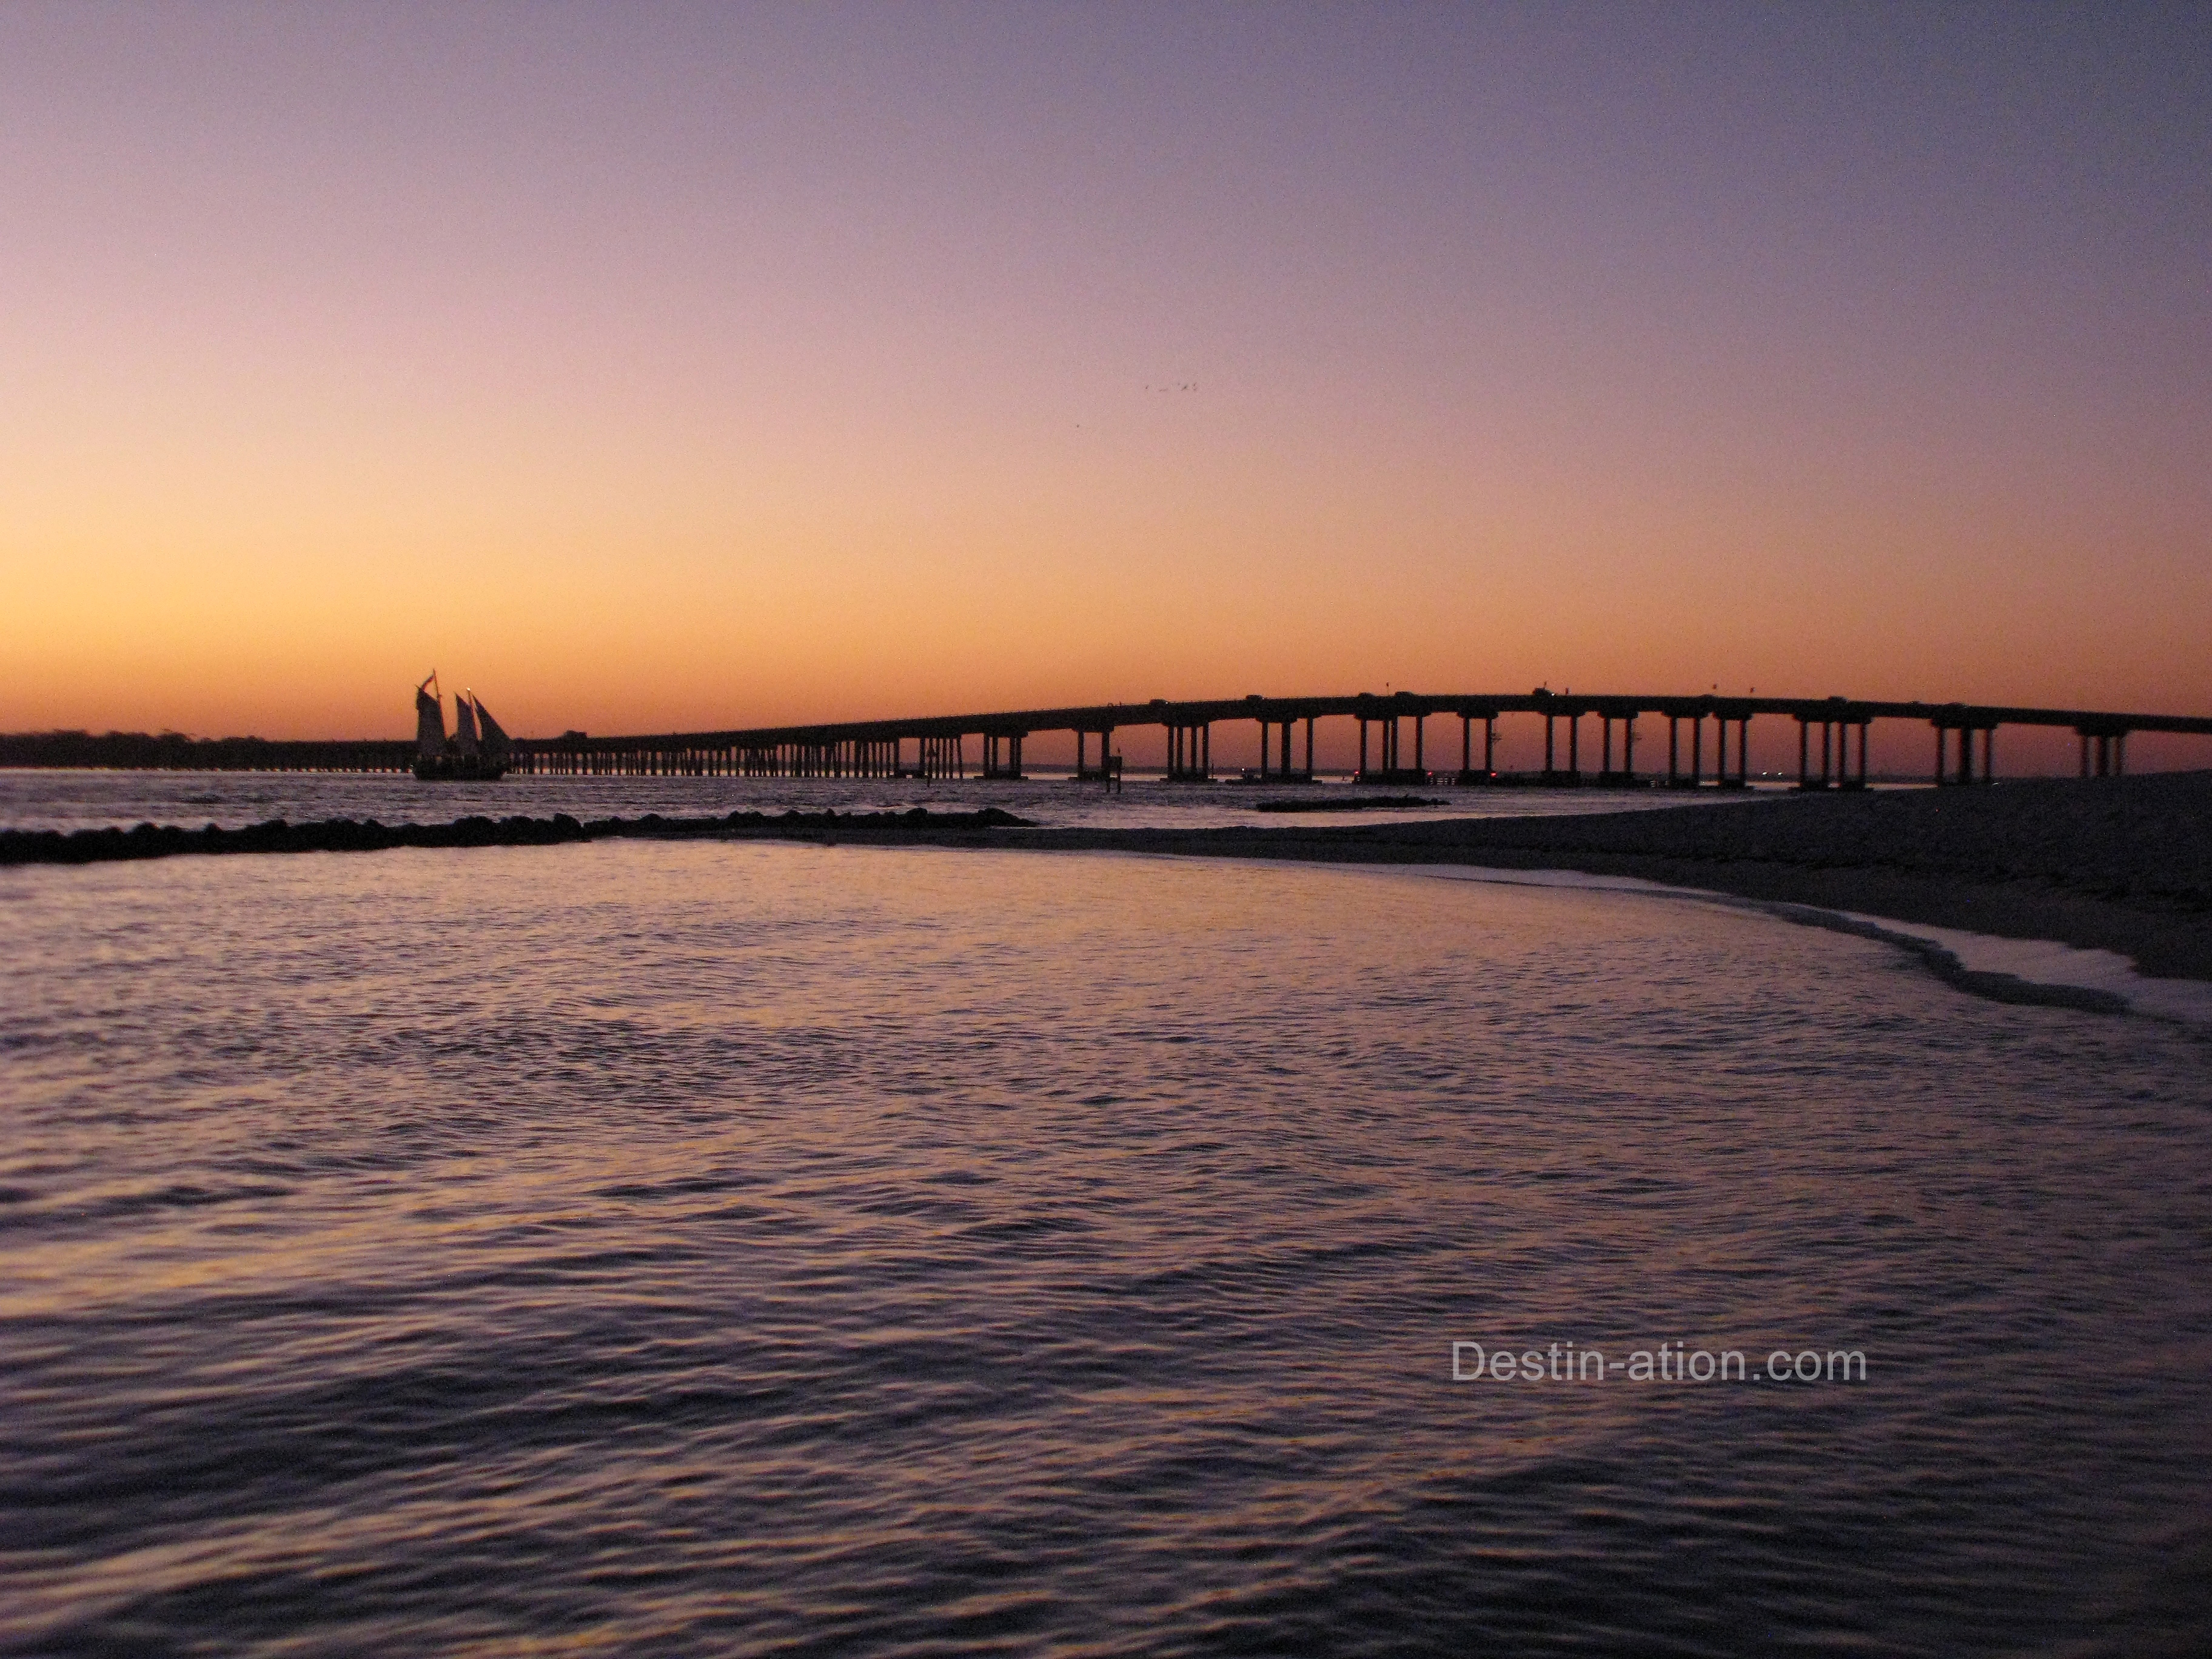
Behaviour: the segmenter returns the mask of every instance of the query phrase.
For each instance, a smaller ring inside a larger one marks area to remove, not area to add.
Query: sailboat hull
[[[418,759],[414,765],[414,777],[422,781],[489,781],[500,780],[508,769],[505,763],[481,756],[442,755]]]

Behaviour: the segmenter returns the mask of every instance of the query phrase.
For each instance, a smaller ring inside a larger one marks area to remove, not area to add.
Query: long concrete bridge
[[[1362,782],[1744,787],[1749,781],[1748,732],[1755,717],[1796,722],[1799,781],[1808,788],[1863,787],[1868,780],[1868,731],[1875,720],[1923,722],[1934,734],[1929,777],[1938,783],[1989,781],[1995,774],[1995,732],[2004,725],[2070,731],[2078,738],[2082,776],[2124,772],[2128,736],[2140,732],[2212,735],[2212,718],[1955,703],[1828,699],[1581,695],[1539,690],[1525,694],[1344,696],[1169,701],[711,732],[593,737],[580,732],[514,742],[515,770],[537,775],[1021,778],[1025,740],[1041,732],[1074,737],[1078,777],[1112,782],[1121,772],[1112,738],[1130,728],[1162,727],[1170,781],[1198,782],[1218,775],[1210,744],[1214,726],[1250,720],[1260,727],[1261,765],[1239,773],[1289,783],[1313,778],[1316,722],[1347,719],[1358,726],[1358,775]],[[289,771],[407,772],[414,761],[414,743],[398,739],[319,740],[190,739],[177,734],[0,733],[0,767]],[[1497,769],[1498,720],[1507,714],[1542,719],[1543,768],[1510,774]],[[1637,724],[1645,719],[1667,721],[1663,770]],[[1440,718],[1459,721],[1432,763],[1430,725]]]
[[[1743,787],[1749,782],[1749,727],[1753,718],[1778,717],[1797,722],[1799,785],[1808,788],[1866,787],[1869,728],[1877,719],[1923,722],[1933,731],[1932,781],[1966,784],[1994,778],[1996,730],[2005,726],[2069,729],[2078,738],[2082,776],[2124,773],[2128,736],[2139,732],[2212,735],[2212,718],[1951,703],[1759,697],[1600,696],[1539,691],[1516,695],[1371,695],[1168,701],[700,732],[516,740],[516,769],[531,774],[1020,779],[1024,741],[1040,732],[1074,736],[1077,777],[1113,782],[1121,771],[1113,735],[1133,727],[1164,727],[1169,781],[1213,779],[1212,727],[1246,720],[1259,726],[1261,767],[1238,771],[1271,782],[1312,780],[1316,722],[1334,718],[1358,723],[1358,781],[1389,785],[1431,782]],[[1498,720],[1510,714],[1541,717],[1545,731],[1541,771],[1504,774],[1496,769]],[[1638,719],[1666,720],[1664,771],[1654,756],[1639,763]],[[1439,716],[1459,722],[1437,766],[1429,761],[1428,725]],[[978,744],[972,772],[968,742]]]

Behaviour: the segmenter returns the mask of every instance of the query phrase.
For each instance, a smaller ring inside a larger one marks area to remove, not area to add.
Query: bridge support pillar
[[[1993,781],[1994,726],[1977,727],[1963,725],[1952,727],[1937,726],[1936,782],[1939,785],[1951,783],[1961,786]],[[1980,778],[1977,779],[1974,750],[1977,729],[1982,733]],[[1950,732],[1957,732],[1955,761],[1951,757]]]
[[[1279,781],[1300,781],[1294,769],[1292,752],[1292,728],[1295,722],[1287,719],[1276,723],[1262,719],[1260,722],[1259,775],[1264,781],[1272,777]],[[1310,769],[1304,781],[1311,781]]]
[[[1183,725],[1171,722],[1168,726],[1169,744],[1167,777],[1169,781],[1210,781],[1210,724]]]
[[[1077,747],[1075,781],[1104,782],[1111,792],[1119,788],[1118,763],[1110,754],[1111,728],[1103,728],[1097,732],[1098,742],[1098,758],[1096,766],[1091,765],[1087,759],[1087,739],[1091,733],[1079,729],[1076,733]]]
[[[2081,746],[2081,775],[2102,777],[2124,775],[2124,754],[2125,732],[2100,732],[2076,727]]]
[[[1865,757],[1867,722],[1840,720],[1836,723],[1836,758],[1834,787],[1840,790],[1854,790],[1865,788]],[[1857,732],[1859,749],[1859,763],[1856,775],[1851,763],[1851,739],[1854,730]]]
[[[1373,784],[1409,784],[1426,781],[1424,730],[1425,716],[1410,716],[1394,713],[1382,717],[1360,716],[1359,781]],[[1407,767],[1403,753],[1403,724],[1409,720],[1413,722],[1414,740],[1413,765]],[[1371,720],[1376,730],[1377,746],[1370,766],[1367,730]]]
[[[937,736],[917,738],[917,775],[926,779],[939,780],[965,779],[964,736]]]
[[[1275,722],[1262,717],[1259,721],[1258,775],[1262,782],[1273,778],[1286,781],[1292,777],[1291,720]]]

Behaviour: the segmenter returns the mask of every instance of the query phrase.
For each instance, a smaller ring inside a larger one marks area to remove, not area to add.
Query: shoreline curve
[[[716,818],[464,818],[447,824],[269,823],[231,830],[141,826],[76,832],[0,830],[0,866],[77,864],[189,854],[543,845],[614,838],[786,840],[809,842],[1141,853],[1380,866],[1449,866],[1625,878],[1876,924],[1885,921],[1997,939],[2044,941],[2126,957],[2145,978],[2212,981],[2212,771],[2008,783],[1990,787],[1767,797],[1669,811],[1637,810],[1559,817],[1443,819],[1333,826],[1262,825],[1210,828],[1042,828],[1006,811],[735,812]]]

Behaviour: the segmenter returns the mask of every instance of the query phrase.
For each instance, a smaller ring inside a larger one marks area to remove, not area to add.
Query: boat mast
[[[417,737],[418,757],[426,760],[437,758],[445,752],[447,740],[443,718],[441,690],[437,689],[437,674],[434,670],[415,689],[418,726]]]

